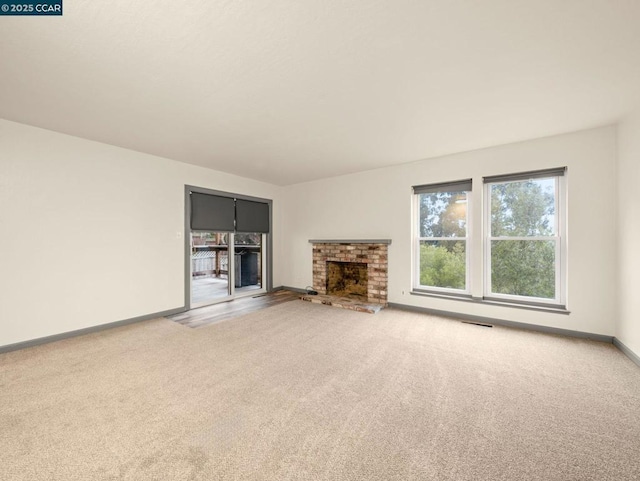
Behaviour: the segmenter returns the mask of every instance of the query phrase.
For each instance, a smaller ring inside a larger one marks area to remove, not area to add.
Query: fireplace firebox
[[[366,263],[352,262],[343,262],[327,261],[327,276],[326,288],[327,294],[342,297],[347,297],[367,301],[368,269]]]

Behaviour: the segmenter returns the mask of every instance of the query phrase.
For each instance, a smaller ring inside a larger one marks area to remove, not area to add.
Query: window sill
[[[492,299],[474,298],[469,295],[459,295],[413,290],[409,293],[416,296],[437,298],[451,300],[474,303],[478,304],[498,306],[535,311],[568,315],[571,312],[562,306],[550,306],[532,305]]]

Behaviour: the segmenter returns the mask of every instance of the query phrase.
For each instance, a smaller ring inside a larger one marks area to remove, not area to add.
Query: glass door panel
[[[236,233],[234,237],[234,258],[235,262],[234,271],[234,282],[235,292],[240,295],[245,294],[254,293],[263,289],[263,267],[264,263],[263,258],[263,234],[259,233]]]
[[[221,232],[207,232],[191,231],[191,306],[196,307],[221,301],[231,296],[229,277],[229,240],[233,237],[231,233]]]

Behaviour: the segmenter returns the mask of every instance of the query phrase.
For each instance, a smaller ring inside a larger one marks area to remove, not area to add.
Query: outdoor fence
[[[191,257],[192,267],[192,275],[195,277],[219,277],[228,274],[228,251],[200,251],[193,253]]]

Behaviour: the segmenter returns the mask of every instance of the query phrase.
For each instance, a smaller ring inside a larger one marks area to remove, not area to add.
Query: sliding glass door
[[[191,231],[191,305],[195,307],[208,304],[227,299],[231,295],[229,277],[229,237],[233,234],[220,232]]]
[[[263,292],[271,288],[271,279],[269,271],[271,251],[271,200],[219,192],[201,188],[186,186],[186,216],[185,220],[186,234],[186,308],[192,308],[229,300],[236,297],[252,295]]]
[[[263,267],[264,263],[262,259],[263,252],[262,248],[263,242],[263,234],[259,233],[239,233],[234,235],[234,282],[235,292],[239,294],[244,293],[249,293],[262,290],[263,286]]]
[[[191,231],[191,307],[199,307],[242,296],[255,294],[263,291],[264,266],[263,233],[240,233]]]

